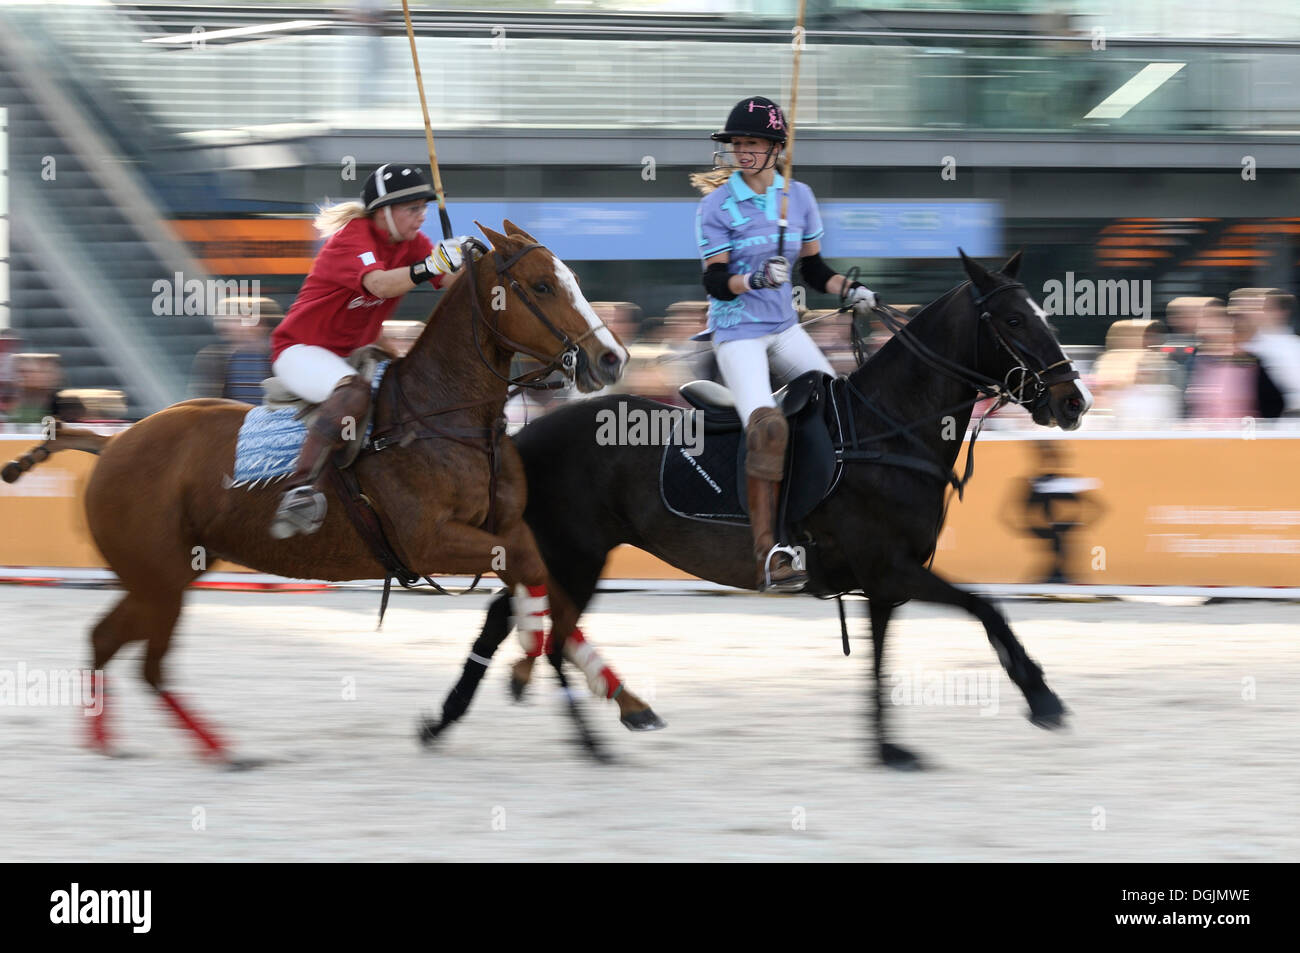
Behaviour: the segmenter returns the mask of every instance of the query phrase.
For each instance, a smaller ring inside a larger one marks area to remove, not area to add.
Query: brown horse
[[[465,269],[451,281],[410,353],[389,365],[375,400],[374,435],[387,435],[383,449],[362,451],[351,470],[374,507],[392,549],[414,573],[475,574],[493,570],[508,587],[526,586],[540,652],[543,588],[549,580],[532,534],[522,518],[527,495],[523,467],[511,442],[502,437],[512,355],[522,353],[572,374],[580,390],[591,392],[618,379],[627,360],[627,350],[593,312],[567,265],[507,220],[506,236],[479,225],[492,244],[491,258],[467,254]],[[126,642],[145,640],[144,678],[208,754],[225,757],[225,745],[164,686],[162,666],[182,605],[184,590],[218,557],[260,571],[289,577],[346,580],[383,577],[386,570],[354,527],[337,492],[327,491],[328,515],[317,534],[277,540],[268,531],[280,492],[276,483],[256,489],[229,486],[238,433],[250,406],[232,401],[200,398],[170,406],[111,438],[59,427],[54,438],[3,469],[6,483],[60,449],[77,449],[100,454],[86,491],[85,504],[91,535],[126,592],[91,632],[95,678]],[[91,745],[109,749],[103,714],[91,718]]]

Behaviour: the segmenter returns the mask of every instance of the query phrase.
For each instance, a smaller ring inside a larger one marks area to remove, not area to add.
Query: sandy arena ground
[[[1023,699],[1000,670],[977,622],[947,610],[908,605],[891,627],[891,695],[955,674],[984,679],[978,704],[903,704],[891,708],[895,740],[923,755],[928,771],[898,774],[869,761],[865,710],[869,648],[859,605],[853,658],[842,657],[833,602],[740,595],[604,593],[584,628],[615,668],[670,724],[662,733],[631,734],[618,724],[615,706],[585,698],[585,710],[619,763],[594,765],[577,748],[552,674],[542,668],[525,705],[509,702],[505,666],[520,654],[513,637],[498,655],[467,718],[432,752],[413,740],[417,713],[439,708],[482,621],[487,599],[395,594],[383,631],[374,632],[377,592],[293,594],[192,592],[168,661],[172,684],[221,730],[240,755],[269,759],[259,770],[231,771],[204,762],[143,687],[135,644],[110,665],[112,727],[128,757],[108,759],[82,749],[84,718],[75,707],[0,705],[0,860],[887,860],[1281,861],[1300,855],[1300,613],[1295,605],[1238,602],[1196,607],[1126,603],[1004,602],[1012,625],[1073,713],[1069,731],[1049,733],[1027,723]],[[118,597],[112,590],[0,587],[0,671],[73,668],[86,663],[88,626]]]

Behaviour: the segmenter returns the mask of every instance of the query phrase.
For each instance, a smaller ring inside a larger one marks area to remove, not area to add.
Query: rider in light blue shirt
[[[813,369],[833,376],[831,365],[797,321],[790,282],[791,268],[780,242],[782,196],[787,183],[775,170],[787,138],[785,118],[777,103],[755,95],[734,106],[724,128],[711,137],[730,146],[730,152],[715,153],[715,171],[691,178],[705,195],[698,208],[695,227],[698,249],[706,268],[702,280],[710,298],[709,329],[722,378],[732,394],[746,433],[747,496],[757,568],[757,589],[771,591],[799,591],[807,584],[807,574],[792,562],[793,550],[776,544],[774,521],[788,438],[788,427],[770,392],[769,374],[785,383]],[[811,188],[801,183],[790,182],[784,244],[799,259],[804,282],[816,290],[841,295],[849,304],[873,307],[876,299],[870,289],[833,272],[820,256],[820,240],[824,231]]]
[[[696,215],[697,242],[704,261],[725,252],[729,254],[728,271],[730,275],[746,275],[763,270],[764,262],[778,254],[781,193],[785,183],[783,177],[775,172],[765,194],[756,193],[737,169],[724,184],[701,200]],[[792,285],[788,282],[772,287],[761,287],[727,302],[710,296],[709,329],[718,343],[782,332],[795,325],[797,320],[792,298]],[[812,191],[805,183],[793,182],[790,189],[785,240],[790,249],[821,239],[824,230]]]

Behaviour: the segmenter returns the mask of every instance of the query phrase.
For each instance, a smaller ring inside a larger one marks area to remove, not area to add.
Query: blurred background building
[[[1252,388],[1231,369],[1249,361],[1265,295],[1232,310],[1224,304],[1241,288],[1294,291],[1300,250],[1300,5],[1288,0],[1228,4],[1181,0],[1000,0],[872,3],[809,0],[798,104],[795,173],[816,191],[828,226],[823,250],[835,268],[860,267],[863,280],[892,302],[927,302],[961,280],[955,247],[992,260],[1025,246],[1023,277],[1041,301],[1054,281],[1063,289],[1053,323],[1077,355],[1096,356],[1116,321],[1160,321],[1169,327],[1126,325],[1110,337],[1116,347],[1164,354],[1163,360],[1109,359],[1111,405],[1156,414],[1171,406],[1239,410],[1246,403],[1209,400],[1198,387]],[[12,374],[56,365],[15,355],[55,355],[67,389],[125,393],[125,416],[137,417],[187,396],[197,357],[232,345],[204,290],[222,280],[232,296],[267,298],[287,312],[317,246],[309,220],[318,203],[356,196],[368,171],[384,160],[428,164],[400,4],[44,2],[0,3],[0,159],[5,163],[0,251],[0,394],[16,394]],[[545,242],[578,271],[589,300],[611,302],[658,370],[680,349],[701,295],[688,173],[712,165],[711,133],[741,96],[761,92],[788,104],[795,0],[513,0],[491,3],[413,2],[417,42],[452,220],[459,232],[509,217]],[[1133,297],[1075,301],[1073,287],[1135,281]],[[437,293],[421,290],[403,300],[397,319],[425,318]],[[1217,299],[1190,311],[1167,321],[1171,301]],[[1192,362],[1203,332],[1213,337],[1206,360]],[[1295,327],[1294,299],[1274,311]],[[813,293],[810,308],[835,304]],[[671,370],[642,377],[675,381]]]

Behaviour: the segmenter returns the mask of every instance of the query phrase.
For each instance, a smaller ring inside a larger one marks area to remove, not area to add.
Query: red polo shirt
[[[315,260],[288,314],[271,335],[271,357],[273,361],[287,348],[296,344],[321,346],[343,357],[362,345],[371,344],[379,337],[383,323],[396,307],[401,296],[385,299],[372,296],[361,283],[368,272],[408,266],[429,257],[434,246],[422,232],[410,241],[392,243],[385,231],[375,226],[370,217],[353,220],[329,238]]]

